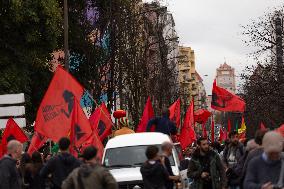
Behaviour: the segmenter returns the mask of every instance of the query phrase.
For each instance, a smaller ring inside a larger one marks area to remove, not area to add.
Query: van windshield
[[[147,147],[146,145],[144,146],[134,146],[115,148],[111,148],[106,150],[104,161],[104,165],[107,167],[117,168],[122,167],[134,167],[141,166],[147,159],[145,153]],[[169,157],[169,159],[172,167],[175,165],[174,161],[173,156]],[[160,150],[161,146],[162,145],[157,145]]]

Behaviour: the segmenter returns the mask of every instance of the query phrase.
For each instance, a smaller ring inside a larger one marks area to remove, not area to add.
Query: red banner
[[[208,118],[211,116],[211,112],[207,111],[209,110],[204,109],[200,109],[194,112],[194,118],[195,122],[202,124],[207,122]]]
[[[90,123],[81,107],[79,103],[75,98],[74,101],[74,105],[72,113],[71,130],[70,135],[70,139],[72,146],[79,147],[88,139],[92,132],[92,129]]]
[[[35,130],[41,134],[51,139],[56,142],[63,136],[67,136],[71,126],[71,116],[74,104],[74,98],[80,101],[84,91],[83,87],[68,73],[61,67],[59,65],[48,88],[47,92],[46,92],[38,110],[36,120]]]
[[[137,128],[136,132],[146,132],[146,130],[147,124],[150,119],[154,117],[154,113],[152,105],[150,98],[151,97],[148,97],[145,108],[144,109],[142,117],[140,122]]]
[[[10,140],[17,140],[22,143],[23,143],[29,140],[28,139],[24,132],[21,129],[15,121],[11,118],[9,118],[7,122],[6,127],[3,133],[2,138],[2,154],[5,154],[7,151],[7,145]]]
[[[101,141],[102,141],[108,136],[111,134],[111,131],[113,124],[111,120],[111,116],[107,109],[106,105],[103,102],[93,113],[89,118],[92,128],[97,130],[99,136]]]
[[[212,109],[216,109],[217,110],[227,112],[244,112],[245,108],[245,103],[243,99],[242,99],[238,96],[231,93],[225,89],[222,88],[217,86],[216,84],[216,80],[214,80],[212,92],[212,100],[211,105]]]
[[[182,149],[184,149],[186,148],[193,143],[196,139],[196,135],[194,129],[194,104],[193,99],[186,113],[183,126],[181,130],[181,132],[179,138]]]
[[[48,138],[44,136],[43,136],[39,133],[35,131],[33,136],[31,140],[31,142],[28,149],[27,153],[30,155],[32,155],[32,153],[38,150],[44,145]]]
[[[180,97],[178,100],[171,105],[169,109],[170,113],[170,117],[169,117],[171,121],[173,121],[176,125],[178,129],[180,126],[180,114],[181,116],[180,111],[181,113],[180,106],[180,102],[181,104]]]

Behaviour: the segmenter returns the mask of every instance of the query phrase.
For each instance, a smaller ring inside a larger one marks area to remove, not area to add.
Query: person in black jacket
[[[19,141],[15,140],[12,140],[8,142],[7,146],[7,150],[8,154],[3,157],[0,162],[0,189],[21,189],[21,180],[20,175],[17,169],[17,162],[21,157],[22,152],[23,150],[23,146]]]
[[[61,187],[62,181],[66,179],[69,174],[76,168],[80,166],[81,162],[70,154],[68,151],[70,144],[70,139],[64,137],[60,139],[58,144],[59,144],[60,153],[56,156],[50,159],[46,164],[41,170],[39,175],[43,178],[46,178],[50,173],[52,176],[52,181],[53,185],[52,189],[60,189]]]
[[[172,170],[171,164],[169,158],[169,157],[172,156],[173,145],[174,147],[173,143],[169,142],[164,142],[161,147],[163,155],[162,157],[164,164],[164,165],[166,169],[169,174],[169,179],[167,179],[166,184],[166,188],[169,189],[173,189],[174,187],[174,181],[178,181],[180,178],[179,176],[175,176]]]
[[[146,150],[146,156],[148,160],[142,165],[140,171],[142,175],[144,186],[145,189],[166,189],[166,182],[169,178],[169,175],[167,171],[161,161],[161,157],[158,154],[159,150],[158,147],[154,146],[149,146]]]
[[[152,131],[152,127],[155,127],[155,132],[160,132],[166,134],[170,136],[172,135],[176,135],[177,133],[177,129],[175,124],[169,119],[170,113],[168,109],[164,109],[163,112],[162,117],[157,117],[150,120],[147,125],[146,131],[148,132]]]

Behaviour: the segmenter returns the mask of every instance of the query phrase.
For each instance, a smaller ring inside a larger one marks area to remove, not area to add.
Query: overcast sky
[[[256,19],[264,14],[270,8],[284,4],[284,0],[167,0],[162,3],[167,5],[169,10],[173,14],[176,25],[176,29],[180,40],[181,45],[192,47],[195,51],[196,63],[196,69],[204,79],[204,83],[206,87],[207,93],[211,93],[211,88],[216,72],[216,68],[226,60],[227,63],[235,68],[237,77],[242,72],[246,65],[253,64],[252,60],[248,58],[247,54],[253,50],[245,46],[242,40],[243,38],[240,34],[242,30],[240,26],[250,24],[252,19]],[[241,80],[237,78],[237,86]],[[204,75],[208,75],[208,77],[204,77]],[[145,0],[149,2],[152,0]]]

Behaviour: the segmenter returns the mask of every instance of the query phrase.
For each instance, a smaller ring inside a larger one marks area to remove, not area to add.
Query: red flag
[[[56,142],[62,137],[67,135],[70,130],[71,122],[71,114],[73,109],[74,103],[74,98],[80,101],[84,91],[83,87],[67,72],[63,68],[59,66],[56,71],[45,95],[41,103],[37,113],[35,129],[37,131],[43,135],[51,139]]]
[[[208,138],[206,129],[205,124],[204,122],[202,125],[202,137],[207,138]]]
[[[226,137],[225,138],[225,134],[222,128],[220,128],[220,134],[219,141],[220,143],[224,142]]]
[[[90,123],[81,107],[79,103],[75,98],[74,100],[74,105],[72,113],[72,120],[71,125],[70,140],[72,145],[78,148],[79,147],[89,138],[92,132],[92,129]]]
[[[231,123],[230,119],[228,119],[228,123],[227,128],[228,133],[232,132],[231,131]]]
[[[170,113],[170,120],[174,121],[178,129],[180,126],[180,111],[181,113],[180,106],[180,102],[181,104],[180,97],[178,100],[171,105],[169,109]]]
[[[113,126],[113,124],[111,120],[111,116],[107,109],[106,105],[103,102],[93,113],[90,117],[89,119],[92,127],[92,129],[96,129],[101,140],[102,141],[108,136],[111,134],[112,124]]]
[[[194,104],[193,99],[189,107],[185,116],[185,118],[183,126],[181,130],[181,132],[179,138],[182,149],[184,149],[193,143],[196,139],[196,135],[194,129]]]
[[[32,153],[36,151],[42,147],[47,140],[48,138],[44,136],[43,136],[39,133],[35,131],[33,137],[32,136],[31,142],[28,149],[27,153],[30,155],[32,155]]]
[[[150,119],[154,117],[154,113],[152,105],[150,98],[151,97],[148,97],[145,108],[144,109],[142,117],[140,122],[137,128],[136,132],[146,132],[146,130],[147,124]]]
[[[215,140],[215,130],[214,119],[212,115],[211,124],[211,142],[214,142]]]
[[[284,124],[283,124],[278,128],[274,130],[279,133],[284,137]]]
[[[98,150],[97,156],[99,160],[101,160],[103,155],[104,147],[98,135],[97,130],[93,130],[92,134],[82,146],[81,151],[82,152],[83,152],[85,148],[91,145],[95,146]]]
[[[2,138],[2,152],[4,155],[7,151],[7,143],[11,140],[17,140],[22,143],[23,143],[29,140],[28,139],[27,137],[15,121],[11,118],[9,118],[7,122],[6,127],[3,133]]]
[[[224,133],[224,141],[228,139],[228,132],[225,128]]]
[[[194,112],[194,118],[195,122],[202,124],[207,122],[208,118],[211,116],[211,112],[207,111],[209,110],[204,109],[200,109]]]
[[[262,121],[260,125],[260,130],[264,131],[268,130],[267,129],[263,123]]]
[[[211,107],[216,110],[228,112],[228,111],[233,112],[244,112],[245,108],[245,103],[243,99],[242,99],[238,96],[231,93],[225,89],[222,88],[217,86],[216,84],[216,80],[214,80],[212,92],[212,98]]]

